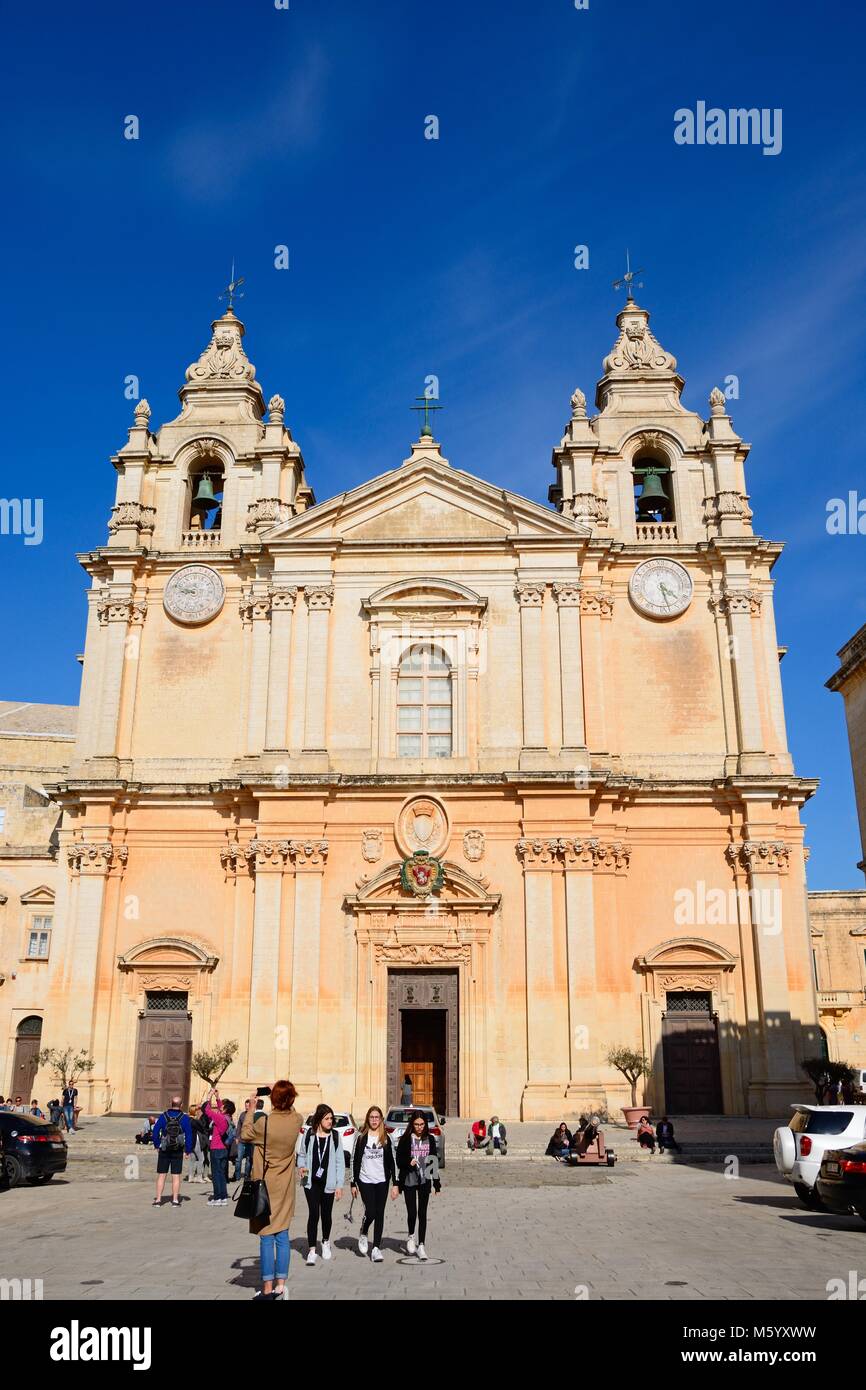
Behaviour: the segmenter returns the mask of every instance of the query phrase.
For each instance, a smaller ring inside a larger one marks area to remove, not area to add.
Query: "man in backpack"
[[[158,1155],[157,1164],[156,1194],[152,1204],[155,1208],[161,1205],[167,1173],[171,1172],[171,1206],[180,1207],[180,1188],[184,1156],[192,1153],[193,1139],[191,1123],[188,1115],[183,1110],[181,1096],[173,1096],[169,1107],[159,1116],[153,1129],[153,1143]]]

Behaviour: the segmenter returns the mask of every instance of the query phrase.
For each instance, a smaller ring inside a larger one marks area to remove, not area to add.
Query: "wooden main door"
[[[176,995],[177,1004],[161,995],[148,1000],[148,1008],[140,1014],[133,1100],[133,1110],[148,1113],[159,1113],[167,1107],[173,1095],[181,1095],[185,1107],[189,1099],[192,1048],[191,1033],[191,1019],[186,1010],[186,996]]]
[[[717,1020],[711,1012],[711,997],[709,993],[668,993],[662,1028],[665,1106],[670,1114],[713,1114],[722,1112],[721,1078]]]
[[[388,972],[388,1048],[389,1106],[399,1102],[404,1075],[410,1075],[413,1083],[413,1100],[419,1104],[433,1105],[440,1114],[459,1115],[459,1027],[458,1014],[459,996],[457,971],[393,971]]]
[[[37,1016],[29,1016],[21,1021],[17,1030],[13,1064],[12,1080],[9,1093],[13,1100],[19,1094],[28,1106],[33,1098],[33,1085],[38,1067],[38,1060],[41,1044],[42,1018]]]

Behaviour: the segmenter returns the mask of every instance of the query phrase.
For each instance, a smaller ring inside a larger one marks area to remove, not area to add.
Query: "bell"
[[[659,512],[666,515],[669,507],[669,500],[663,486],[659,475],[656,471],[649,469],[643,475],[642,491],[637,499],[637,510],[639,515],[645,515]]]
[[[211,477],[204,473],[199,482],[197,491],[192,501],[192,506],[206,512],[220,506],[219,500],[215,497]]]

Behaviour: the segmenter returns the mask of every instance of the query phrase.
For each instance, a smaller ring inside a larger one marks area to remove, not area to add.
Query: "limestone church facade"
[[[371,481],[319,503],[277,394],[266,405],[233,311],[225,312],[181,388],[181,413],[154,431],[143,399],[114,465],[118,484],[105,538],[79,558],[91,581],[79,718],[68,768],[47,790],[62,810],[52,949],[28,1009],[41,1017],[43,1045],[85,1047],[96,1063],[81,1092],[88,1109],[153,1110],[189,1083],[190,1052],[233,1038],[240,1046],[223,1093],[291,1076],[305,1108],[320,1099],[355,1111],[395,1101],[403,1072],[413,1074],[416,1095],[450,1114],[553,1119],[586,1108],[628,1104],[628,1087],[604,1056],[615,1043],[643,1049],[653,1067],[646,1094],[658,1110],[779,1114],[802,1095],[797,1059],[818,1049],[800,808],[816,786],[794,773],[786,738],[771,572],[782,546],[754,532],[744,469],[748,447],[734,432],[722,392],[713,390],[707,420],[683,407],[676,361],[651,332],[648,312],[627,300],[589,414],[580,389],[554,456],[549,507],[526,499],[445,458],[429,430]]]

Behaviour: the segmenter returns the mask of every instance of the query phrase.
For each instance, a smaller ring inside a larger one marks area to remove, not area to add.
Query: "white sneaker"
[[[409,1256],[416,1254],[416,1244],[413,1236],[409,1236],[406,1245],[406,1251]]]
[[[331,1242],[322,1240],[322,1259],[327,1261],[332,1259],[332,1255],[330,1243]]]
[[[207,1205],[215,1206],[219,1205],[218,1199],[212,1197],[207,1200]]]
[[[378,1247],[374,1247],[371,1254],[371,1262],[382,1262],[383,1258],[382,1254]]]
[[[311,1248],[306,1259],[306,1264],[309,1266],[314,1266],[317,1261],[316,1249]]]
[[[229,1202],[227,1198],[223,1199],[220,1199],[219,1205],[221,1206],[225,1206],[229,1205]]]
[[[417,1248],[417,1258],[422,1261],[426,1261],[428,1257],[427,1256],[425,1248],[423,1244],[419,1244]]]
[[[358,1241],[358,1250],[360,1254],[364,1256],[367,1254],[369,1246],[367,1237],[364,1235],[360,1235]]]

